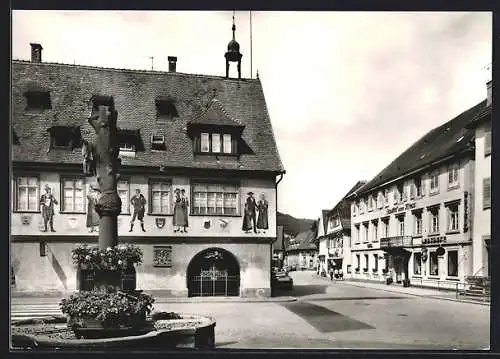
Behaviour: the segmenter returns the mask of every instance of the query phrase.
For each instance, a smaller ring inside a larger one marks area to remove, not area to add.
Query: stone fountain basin
[[[181,319],[154,320],[154,329],[144,334],[109,338],[90,339],[62,338],[54,338],[41,332],[36,334],[22,334],[22,327],[37,325],[32,323],[27,325],[25,321],[11,322],[12,329],[11,345],[13,349],[48,350],[58,349],[63,350],[76,350],[129,349],[147,350],[193,348],[191,349],[213,349],[215,345],[214,330],[216,323],[212,317],[193,314],[180,314]],[[47,324],[53,330],[71,330],[61,321],[66,318],[61,317],[52,324]]]

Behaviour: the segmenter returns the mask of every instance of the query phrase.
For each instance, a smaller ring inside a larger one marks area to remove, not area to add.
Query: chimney
[[[31,62],[36,63],[41,63],[42,61],[42,49],[43,49],[41,45],[36,43],[30,43],[31,47]]]
[[[487,106],[491,106],[492,102],[492,80],[490,80],[487,84]]]
[[[177,57],[170,56],[168,57],[169,67],[169,72],[176,72],[176,67]]]

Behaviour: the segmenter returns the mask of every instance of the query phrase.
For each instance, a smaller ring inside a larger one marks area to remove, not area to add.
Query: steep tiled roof
[[[188,123],[191,124],[206,124],[228,126],[236,126],[240,127],[243,126],[240,121],[231,117],[226,111],[222,105],[221,102],[214,98],[209,103],[206,109],[200,112],[201,113]]]
[[[358,181],[347,193],[344,198],[339,201],[332,210],[329,211],[328,216],[339,215],[342,227],[343,228],[349,230],[350,228],[351,211],[349,203],[347,199],[350,195],[365,185],[368,181]]]
[[[331,210],[323,209],[322,212],[322,218],[321,218],[323,225],[323,234],[325,234],[327,233],[328,223],[328,214],[330,211]]]
[[[426,166],[431,165],[435,162],[468,149],[471,148],[471,141],[474,137],[474,131],[467,128],[467,125],[486,108],[486,99],[446,123],[433,129],[416,142],[398,157],[357,192],[360,194],[364,194],[387,182]]]
[[[296,236],[294,241],[295,245],[292,245],[287,248],[287,251],[299,250],[315,250],[316,248],[314,241],[315,240],[313,231],[309,230],[310,231],[305,231],[300,233]]]
[[[267,108],[261,82],[257,79],[228,79],[223,77],[164,72],[114,69],[51,63],[34,63],[16,60],[12,62],[13,99],[13,127],[22,144],[12,149],[12,161],[51,163],[81,163],[81,150],[49,150],[49,135],[46,130],[52,126],[81,126],[82,137],[87,140],[93,140],[94,132],[88,123],[89,101],[93,95],[112,95],[118,115],[118,128],[139,131],[146,151],[137,152],[135,157],[122,158],[122,165],[141,166],[158,166],[182,168],[251,170],[279,172],[283,170]],[[207,160],[206,156],[194,156],[192,142],[187,132],[187,122],[201,120],[207,113],[207,108],[221,116],[215,120],[244,126],[242,142],[251,149],[245,151],[238,159],[221,161]],[[25,99],[23,94],[30,89],[50,90],[52,108],[40,114],[25,114]],[[165,121],[157,121],[155,100],[164,97],[173,98],[178,117]],[[166,151],[151,151],[151,138],[152,134],[165,136]]]

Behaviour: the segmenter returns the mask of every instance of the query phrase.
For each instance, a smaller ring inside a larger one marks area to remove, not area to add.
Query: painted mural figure
[[[47,232],[48,228],[47,227],[48,223],[50,223],[51,232],[56,232],[53,227],[54,207],[58,202],[54,196],[51,192],[51,188],[46,184],[45,189],[46,193],[41,196],[40,202],[42,215],[44,222],[44,228],[43,232]]]
[[[95,174],[95,163],[94,159],[92,146],[91,143],[90,143],[83,139],[82,144],[83,166],[83,171],[85,176],[94,176]]]
[[[88,202],[87,209],[87,216],[86,225],[90,233],[98,231],[99,223],[99,216],[95,209],[95,205],[98,201],[99,197],[99,193],[97,189],[96,189],[90,184],[87,188],[87,198]]]
[[[257,204],[255,199],[253,196],[253,192],[247,192],[248,197],[245,203],[245,208],[244,213],[243,224],[242,228],[247,234],[253,229],[254,233],[257,233],[256,222],[256,216]]]
[[[265,198],[265,194],[261,194],[260,199],[257,205],[258,210],[257,229],[261,229],[265,232],[268,228],[268,202]]]
[[[186,227],[187,229],[188,223],[188,210],[187,212],[188,205],[188,201],[185,195],[185,190],[177,188],[175,191],[174,208],[173,225],[177,228],[175,228],[174,232],[179,232],[183,233],[187,232]]]
[[[144,196],[140,193],[140,189],[136,189],[136,193],[131,199],[130,203],[132,204],[133,208],[133,215],[131,221],[131,227],[129,231],[130,232],[134,231],[133,230],[134,223],[136,218],[140,221],[142,231],[145,232],[144,223],[143,219],[144,219],[146,200]]]

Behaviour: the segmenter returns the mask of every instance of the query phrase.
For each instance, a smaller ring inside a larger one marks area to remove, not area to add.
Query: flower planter
[[[121,321],[122,325],[113,325],[113,323],[107,323],[91,317],[77,318],[70,318],[67,325],[72,329],[77,338],[93,339],[100,338],[110,338],[144,334],[152,330],[153,326],[151,322],[146,321],[145,313],[134,315],[132,315],[125,320]]]

